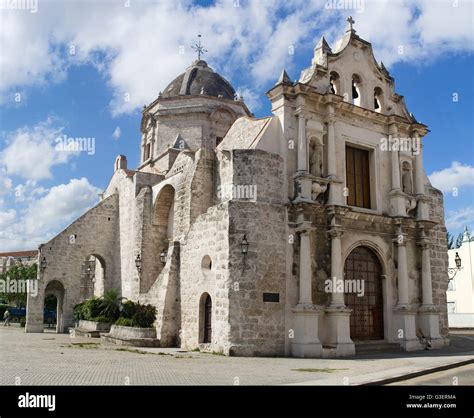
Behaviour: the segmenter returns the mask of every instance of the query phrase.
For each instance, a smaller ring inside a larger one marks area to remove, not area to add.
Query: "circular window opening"
[[[212,268],[212,261],[210,257],[210,256],[207,255],[203,257],[201,264],[201,268],[204,275],[208,275],[210,272]]]

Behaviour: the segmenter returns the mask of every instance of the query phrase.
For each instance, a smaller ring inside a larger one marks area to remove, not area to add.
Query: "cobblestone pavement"
[[[0,326],[0,385],[197,385],[220,385],[321,384],[340,385],[365,383],[420,370],[456,363],[468,359],[474,359],[474,335],[454,337],[452,347],[444,350],[414,353],[366,355],[356,359],[244,358],[182,351],[178,349],[153,348],[143,349],[101,345],[97,339],[72,338],[67,334],[57,334],[50,332],[39,334],[26,334],[18,326],[6,327]]]

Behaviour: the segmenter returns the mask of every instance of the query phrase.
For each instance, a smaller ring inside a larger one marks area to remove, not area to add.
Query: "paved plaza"
[[[130,348],[103,345],[96,339],[72,338],[67,334],[56,334],[51,332],[27,334],[18,326],[6,327],[0,326],[0,385],[203,385],[279,385],[283,384],[354,385],[380,381],[394,377],[469,360],[474,361],[474,332],[452,335],[451,348],[427,352],[365,355],[358,358],[336,359],[314,359],[227,357],[220,355],[161,348]],[[467,374],[459,377],[459,384],[473,384],[467,380]]]

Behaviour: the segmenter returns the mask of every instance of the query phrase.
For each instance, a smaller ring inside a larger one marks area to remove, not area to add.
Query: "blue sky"
[[[425,139],[424,157],[425,168],[433,183],[444,191],[448,229],[456,235],[466,224],[474,230],[474,110],[473,7],[471,2],[461,1],[454,8],[452,0],[406,2],[354,1],[349,9],[339,9],[337,2],[265,1],[178,2],[107,0],[100,2],[62,2],[38,0],[37,10],[0,9],[0,251],[35,248],[56,233],[95,203],[111,177],[114,159],[119,154],[126,154],[131,168],[138,164],[140,110],[196,57],[190,47],[195,42],[197,33],[202,33],[208,63],[230,81],[257,117],[270,114],[270,106],[265,96],[284,66],[293,80],[310,64],[315,43],[323,33],[332,46],[343,33],[346,16],[354,15],[356,33],[373,44],[376,59],[383,61],[395,79],[396,92],[405,96],[408,109],[432,131]],[[56,138],[65,136],[69,138],[95,138],[95,152],[62,152],[55,150]]]

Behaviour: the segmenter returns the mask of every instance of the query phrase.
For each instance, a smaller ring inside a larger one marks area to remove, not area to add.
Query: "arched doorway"
[[[352,311],[350,319],[350,332],[351,338],[356,340],[379,339],[384,339],[383,307],[382,274],[382,267],[376,254],[368,247],[361,246],[356,248],[350,253],[345,262],[344,270],[345,288],[345,303]],[[354,290],[358,289],[359,293]],[[351,289],[350,293],[347,289]],[[363,288],[363,292],[359,291]]]
[[[157,256],[163,252],[167,255],[169,244],[174,238],[174,217],[175,191],[172,185],[166,185],[159,193],[155,203],[153,218],[153,223],[157,228]]]
[[[80,300],[83,301],[92,298],[93,296],[100,297],[104,295],[105,291],[105,262],[103,258],[97,255],[93,254],[87,257],[82,264],[81,269],[81,277]]]
[[[43,303],[47,302],[49,305],[53,300],[53,296],[56,300],[55,318],[56,324],[56,332],[60,333],[64,332],[63,322],[63,308],[65,293],[64,287],[60,281],[54,280],[47,284],[44,295],[44,299]],[[49,320],[48,317],[54,315],[50,312],[53,310],[44,308],[45,314],[45,321]],[[47,306],[50,308],[52,306]]]
[[[205,293],[201,296],[200,305],[200,322],[199,320],[200,328],[200,343],[207,344],[211,343],[212,335],[212,300],[209,294]]]

